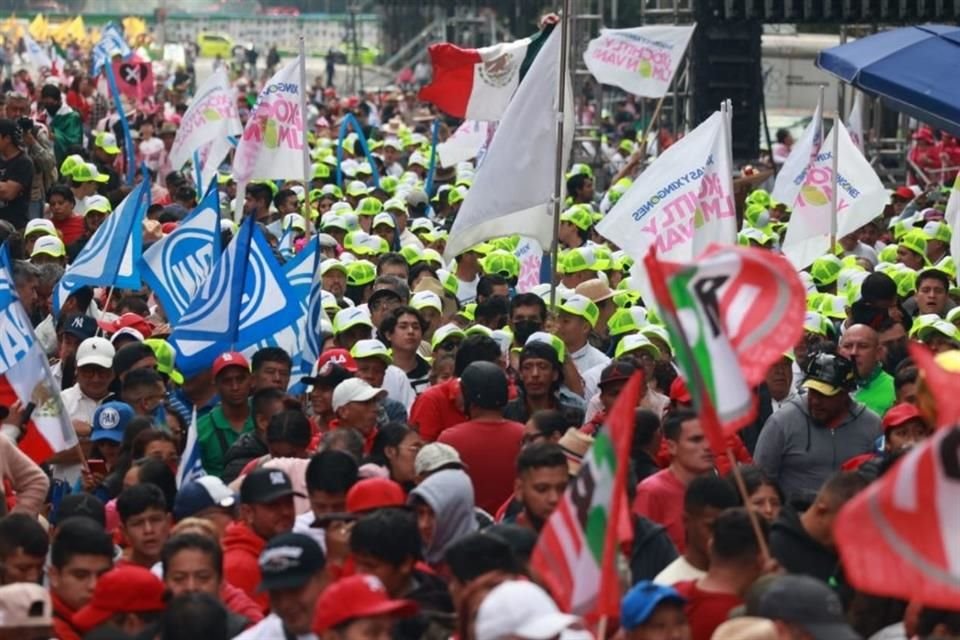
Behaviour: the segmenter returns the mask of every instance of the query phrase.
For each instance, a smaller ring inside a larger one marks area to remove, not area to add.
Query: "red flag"
[[[630,380],[620,395],[586,455],[577,477],[572,481],[560,503],[543,528],[531,558],[531,565],[539,574],[562,610],[596,620],[603,616],[615,617],[619,615],[620,594],[616,565],[619,543],[632,540],[632,523],[627,505],[626,482],[634,425],[634,414],[645,386],[643,376],[639,371]]]
[[[936,427],[950,426],[960,424],[960,396],[957,392],[960,387],[960,357],[955,351],[934,355],[926,346],[912,341],[908,346],[910,356],[920,371],[920,378],[918,383],[917,400],[918,407],[928,422]]]
[[[119,91],[139,104],[148,98],[152,98],[155,91],[155,81],[151,61],[143,61],[135,56],[126,61],[115,59],[112,64]]]
[[[911,451],[888,472],[849,502],[838,516],[834,532],[847,578],[856,589],[872,594],[920,602],[929,607],[956,609],[960,596],[960,504],[960,428],[954,427],[939,430],[929,439]]]

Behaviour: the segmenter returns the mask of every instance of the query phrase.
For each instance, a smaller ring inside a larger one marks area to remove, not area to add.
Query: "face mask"
[[[534,333],[542,329],[542,325],[539,321],[529,320],[524,320],[513,323],[513,330],[516,344],[520,345],[524,345],[529,337]]]
[[[51,117],[55,115],[61,106],[58,104],[59,105],[47,106],[45,108],[46,110]]]

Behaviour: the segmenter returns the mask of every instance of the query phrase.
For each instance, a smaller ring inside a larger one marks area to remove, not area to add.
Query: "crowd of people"
[[[757,389],[757,419],[728,441],[746,492],[732,480],[731,460],[714,455],[675,361],[669,334],[629,278],[633,260],[595,228],[643,168],[628,100],[604,121],[605,166],[573,165],[567,173],[554,304],[549,282],[518,292],[520,238],[506,233],[444,260],[446,241],[477,169],[471,160],[434,173],[428,193],[430,110],[411,94],[381,93],[344,97],[318,79],[308,113],[313,164],[310,182],[256,180],[241,194],[226,162],[218,177],[224,247],[235,233],[234,211],[255,218],[282,261],[291,259],[315,229],[323,256],[323,349],[310,375],[295,380],[293,355],[278,347],[220,354],[199,376],[180,374],[166,313],[150,290],[74,289],[53,316],[53,293],[67,268],[134,185],[126,183],[119,120],[88,75],[75,68],[71,76],[36,77],[21,71],[5,81],[0,118],[0,233],[13,260],[13,283],[43,348],[80,445],[35,461],[17,447],[30,435],[30,411],[8,385],[0,385],[0,457],[5,515],[0,520],[0,638],[194,639],[575,639],[597,638],[596,621],[561,612],[531,561],[538,539],[627,383],[639,372],[646,386],[634,416],[628,487],[634,534],[617,568],[623,593],[620,615],[600,627],[627,640],[960,638],[960,614],[859,592],[850,585],[836,548],[832,526],[844,505],[933,432],[932,416],[918,408],[918,369],[906,351],[911,339],[940,354],[960,348],[960,292],[944,210],[949,192],[900,186],[877,217],[800,273],[809,295],[803,338],[773,366]],[[150,180],[153,197],[142,230],[145,247],[171,233],[199,200],[188,170],[171,166],[168,155],[193,82],[185,71],[144,104],[129,107],[139,180]],[[792,209],[758,187],[743,202],[739,243],[778,252]],[[179,485],[177,474],[193,429],[204,474]],[[338,185],[335,126],[347,111],[362,125],[344,141]],[[258,86],[243,77],[234,79],[241,119],[248,118]]]

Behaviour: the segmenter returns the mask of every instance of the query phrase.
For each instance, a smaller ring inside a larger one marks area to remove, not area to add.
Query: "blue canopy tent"
[[[891,108],[910,115],[936,128],[960,137],[960,27],[930,24],[901,28],[883,32],[843,45],[820,51],[815,62],[817,66],[866,93],[880,97]]]

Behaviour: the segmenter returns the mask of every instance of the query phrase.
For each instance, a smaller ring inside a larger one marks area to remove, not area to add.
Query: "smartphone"
[[[106,475],[107,471],[107,467],[105,461],[100,459],[89,459],[87,462],[90,472],[94,474]]]

